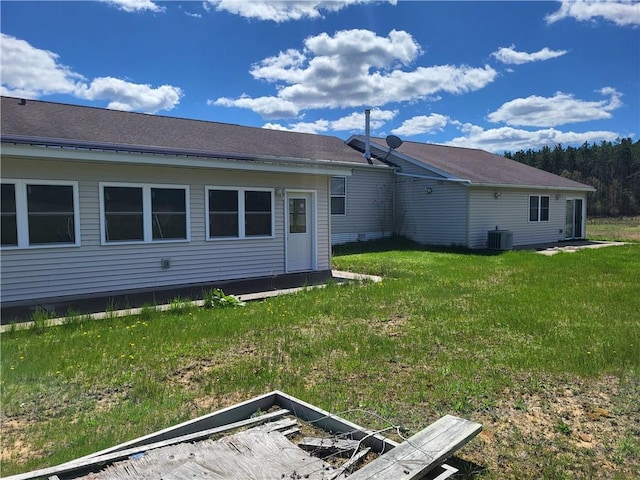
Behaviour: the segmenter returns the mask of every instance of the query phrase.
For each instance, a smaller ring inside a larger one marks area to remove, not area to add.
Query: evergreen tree
[[[553,150],[546,146],[537,152],[531,149],[525,151],[521,150],[514,153],[505,152],[505,157],[592,186],[598,190],[587,195],[587,207],[591,216],[631,216],[640,214],[640,141],[633,142],[629,137],[611,142],[603,141],[598,145],[585,143],[578,148],[572,147],[564,148],[557,144]]]

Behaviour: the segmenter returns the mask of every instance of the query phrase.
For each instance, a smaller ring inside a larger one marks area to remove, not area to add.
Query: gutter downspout
[[[444,182],[448,182],[464,184],[464,185],[469,186],[473,183],[470,180],[457,178],[456,179],[431,176],[412,174],[395,172],[394,171],[395,175],[408,177],[413,178],[421,179],[434,180]]]

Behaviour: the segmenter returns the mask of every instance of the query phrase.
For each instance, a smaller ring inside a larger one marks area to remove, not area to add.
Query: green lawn
[[[588,238],[598,240],[614,240],[640,242],[640,216],[636,217],[619,217],[615,218],[603,217],[590,218],[587,222],[587,234]]]
[[[491,255],[458,251],[427,251],[410,245],[391,251],[374,252],[335,255],[335,268],[385,276],[382,283],[337,285],[229,309],[187,309],[177,304],[173,312],[99,321],[73,319],[63,326],[6,333],[2,338],[2,475],[7,475],[56,464],[156,430],[276,388],[374,429],[400,424],[414,433],[447,412],[483,423],[484,431],[459,453],[464,479],[478,474],[482,479],[587,478],[640,478],[640,261],[640,244],[542,256],[528,250]]]

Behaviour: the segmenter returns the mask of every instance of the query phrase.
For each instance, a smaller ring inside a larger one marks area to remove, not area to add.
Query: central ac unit
[[[488,231],[487,248],[493,250],[511,250],[513,243],[513,232],[506,230],[496,230],[498,229]]]

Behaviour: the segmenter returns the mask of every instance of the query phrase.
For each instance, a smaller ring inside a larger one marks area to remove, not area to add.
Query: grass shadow
[[[470,249],[465,247],[453,245],[449,246],[441,246],[421,244],[403,236],[393,236],[380,239],[365,241],[347,243],[333,246],[333,256],[340,256],[367,253],[376,253],[392,251],[417,251],[422,252],[445,253],[479,256],[494,256],[503,254],[506,251],[483,249]]]
[[[446,463],[452,467],[458,469],[458,472],[451,477],[452,479],[463,480],[482,477],[487,472],[487,468],[483,466],[473,462],[462,459],[456,456],[453,456],[446,460]]]

